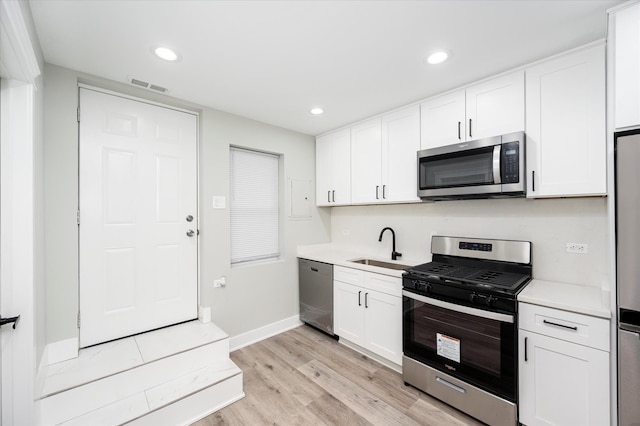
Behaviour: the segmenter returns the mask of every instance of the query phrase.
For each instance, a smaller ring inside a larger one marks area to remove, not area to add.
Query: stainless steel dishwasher
[[[299,258],[299,296],[300,320],[319,329],[324,332],[333,336],[333,265],[325,263]]]

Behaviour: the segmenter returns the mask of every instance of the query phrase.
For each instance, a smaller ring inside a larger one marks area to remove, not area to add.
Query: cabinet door
[[[340,131],[321,136],[316,139],[316,204],[319,206],[324,206],[350,203],[350,129],[345,129]]]
[[[334,205],[346,205],[351,203],[351,168],[350,129],[345,129],[336,133],[332,146],[332,154],[333,172],[333,187],[331,197]]]
[[[465,140],[465,91],[461,90],[453,93],[428,100],[420,105],[421,123],[421,149],[425,149],[454,144]]]
[[[420,107],[416,105],[382,117],[382,190],[381,197],[383,202],[418,201],[417,192],[417,152],[420,148]]]
[[[519,398],[520,402],[519,413],[519,421],[526,426],[545,425],[602,425],[609,424],[609,353],[599,350],[530,332],[519,330]]]
[[[606,145],[605,122],[605,82],[604,45],[599,45],[554,59],[526,69],[526,120],[527,168],[529,175],[527,181],[527,197],[547,197],[601,195],[606,195]]]
[[[524,71],[521,71],[507,75],[466,88],[466,140],[472,140],[500,135],[525,130],[525,104]]]
[[[379,202],[382,198],[381,165],[381,118],[376,118],[351,128],[351,200],[353,204],[364,203]]]
[[[616,128],[640,125],[640,4],[636,4],[627,8],[615,12],[614,19],[615,34],[613,39],[614,47],[614,62],[615,114],[614,120]]]
[[[366,290],[364,299],[365,307],[365,347],[375,353],[397,364],[402,364],[402,298],[385,294],[370,290]]]
[[[359,345],[364,346],[364,302],[365,292],[361,287],[355,286],[334,280],[334,333],[339,336]]]

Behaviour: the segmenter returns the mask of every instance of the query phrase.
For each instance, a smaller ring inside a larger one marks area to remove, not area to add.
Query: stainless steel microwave
[[[525,132],[514,133],[418,151],[418,196],[426,200],[436,200],[482,198],[522,197],[526,195],[525,170]]]

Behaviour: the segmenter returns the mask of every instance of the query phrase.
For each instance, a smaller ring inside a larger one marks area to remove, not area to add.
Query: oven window
[[[426,347],[447,360],[454,360],[458,349],[460,362],[495,376],[501,376],[501,366],[500,323],[494,320],[481,318],[472,315],[461,313],[430,305],[423,305],[414,312],[415,323],[414,338],[416,344]]]
[[[476,185],[486,185],[494,183],[493,174],[493,147],[486,147],[488,148],[477,149],[459,153],[449,154],[432,157],[421,158],[419,165],[420,187],[421,190]]]

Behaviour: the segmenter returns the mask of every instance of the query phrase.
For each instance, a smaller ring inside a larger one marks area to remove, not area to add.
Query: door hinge
[[[80,212],[81,211],[77,210],[77,224],[79,227],[80,223]]]
[[[77,121],[79,124],[80,120],[80,107],[78,107],[77,110]]]
[[[77,328],[80,329],[81,324],[81,320],[80,311],[78,311],[77,318]]]

